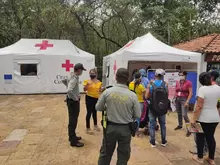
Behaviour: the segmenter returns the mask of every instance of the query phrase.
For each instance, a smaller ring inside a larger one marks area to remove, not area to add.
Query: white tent
[[[62,80],[69,77],[71,72],[73,71],[74,64],[78,63],[82,63],[87,70],[80,78],[81,85],[80,86],[80,90],[82,93],[82,81],[89,78],[88,70],[95,67],[95,59],[94,55],[92,55],[79,49],[68,40],[63,40],[21,39],[13,45],[0,49],[0,94],[24,94],[47,93],[62,93],[66,92],[66,87],[62,84]]]
[[[105,85],[113,85],[115,82],[115,74],[118,68],[122,67],[127,68],[128,68],[128,62],[133,61],[142,61],[163,62],[173,62],[192,63],[197,64],[197,71],[200,72],[201,70],[201,58],[202,60],[201,54],[187,51],[184,51],[170,46],[165,44],[158,40],[153,36],[149,33],[141,37],[136,38],[135,40],[131,41],[126,45],[122,48],[114,53],[103,58],[103,81]]]

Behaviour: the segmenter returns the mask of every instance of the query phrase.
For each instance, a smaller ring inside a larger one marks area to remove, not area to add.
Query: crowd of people
[[[98,165],[109,165],[117,143],[118,145],[117,151],[118,155],[117,165],[126,165],[130,157],[131,148],[130,145],[132,136],[141,136],[140,128],[145,128],[145,130],[150,136],[150,143],[152,148],[156,148],[156,143],[155,132],[158,127],[157,123],[159,123],[161,134],[161,146],[166,147],[168,142],[166,136],[166,115],[171,108],[169,97],[168,83],[164,81],[165,70],[161,69],[155,69],[155,78],[148,81],[146,69],[137,70],[132,74],[132,78],[129,82],[129,73],[127,69],[123,68],[118,68],[116,75],[117,84],[108,88],[102,88],[102,82],[97,79],[97,70],[93,69],[89,71],[90,79],[84,81],[83,86],[86,93],[86,106],[87,110],[86,119],[86,131],[89,135],[94,133],[90,126],[90,118],[93,117],[94,127],[94,131],[100,131],[97,122],[97,111],[106,112],[107,116],[106,122],[103,133],[103,141],[100,152]],[[189,102],[192,97],[192,83],[187,78],[187,72],[180,71],[179,76],[180,80],[176,82],[176,87],[175,102],[177,114],[177,126],[173,129],[177,131],[183,128],[183,118],[186,123],[190,123],[193,128],[199,123],[201,125],[203,132],[195,134],[196,150],[190,152],[195,155],[191,158],[198,163],[202,164],[204,160],[213,165],[215,164],[214,159],[216,144],[214,137],[215,130],[220,120],[220,111],[217,106],[220,95],[220,88],[215,81],[219,76],[218,72],[214,71],[201,73],[199,77],[199,81],[202,86],[198,89],[197,100],[194,114],[191,120],[188,116]],[[82,147],[85,145],[79,141],[83,138],[77,136],[75,131],[79,114],[80,106],[79,77],[85,69],[83,65],[79,63],[74,66],[74,74],[64,83],[67,87],[67,99],[66,99],[69,115],[68,133],[69,137],[70,145],[76,147]],[[190,136],[192,132],[188,128],[185,136]],[[208,156],[203,160],[204,152],[209,152]]]

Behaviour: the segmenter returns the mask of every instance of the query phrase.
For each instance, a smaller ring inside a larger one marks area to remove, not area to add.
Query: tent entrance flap
[[[102,75],[103,73],[102,82],[104,87],[108,86],[109,84],[110,69],[110,62],[108,58],[104,58],[103,63],[103,71]]]
[[[14,87],[14,93],[42,93],[43,91],[42,77],[41,69],[41,65],[40,60],[14,60],[14,83],[13,81]]]

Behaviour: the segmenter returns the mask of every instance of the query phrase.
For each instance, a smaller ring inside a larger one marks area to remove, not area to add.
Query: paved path
[[[85,144],[85,148],[73,148],[69,146],[67,135],[67,110],[64,102],[65,96],[63,95],[36,95],[32,96],[0,96],[0,164],[3,165],[97,165],[97,161],[99,153],[99,149],[101,144],[102,134],[101,132],[97,133],[93,136],[85,134],[85,104],[83,99],[81,103],[81,111],[79,121],[78,132],[83,138]],[[159,144],[157,148],[151,148],[148,142],[148,137],[133,138],[132,143],[132,154],[128,165],[195,165],[191,160],[191,155],[188,153],[193,144],[193,137],[187,138],[185,136],[184,130],[176,132],[172,131],[176,124],[176,114],[172,113],[167,118],[167,133],[169,145],[165,148],[160,147]],[[216,161],[217,165],[220,165],[220,129],[219,126],[216,134],[217,144]],[[112,161],[112,165],[115,165],[117,155],[115,154]],[[158,142],[160,142],[160,137],[158,134]]]

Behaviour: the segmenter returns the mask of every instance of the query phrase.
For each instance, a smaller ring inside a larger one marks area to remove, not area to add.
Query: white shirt
[[[220,97],[220,87],[217,85],[212,85],[210,86],[204,86],[200,87],[198,93],[198,97],[202,98],[204,99],[204,103],[200,116],[199,115],[198,121],[208,123],[216,123],[220,122],[220,116],[217,108],[217,104],[218,100]]]

